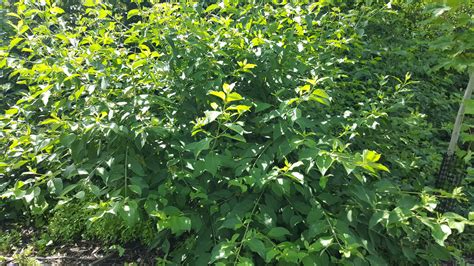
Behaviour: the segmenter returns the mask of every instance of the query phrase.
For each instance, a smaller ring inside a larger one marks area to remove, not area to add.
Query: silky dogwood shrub
[[[50,217],[50,231],[86,238],[110,244],[138,241],[159,253],[158,262],[182,264],[376,264],[428,264],[458,256],[459,252],[449,241],[452,234],[460,234],[473,221],[454,213],[437,213],[435,209],[440,197],[463,199],[462,190],[441,192],[420,184],[417,166],[433,164],[416,152],[435,157],[435,151],[423,144],[434,131],[423,115],[417,113],[418,104],[410,97],[411,80],[399,78],[397,85],[386,81],[383,60],[365,58],[378,53],[389,42],[365,37],[364,30],[370,26],[377,26],[390,17],[373,15],[409,12],[409,8],[393,10],[387,5],[354,3],[250,3],[235,1],[213,4],[190,1],[181,3],[137,2],[126,9],[108,2],[86,1],[74,8],[49,1],[18,1],[8,14],[14,33],[0,49],[0,66],[10,86],[24,89],[0,116],[0,146],[5,152],[0,155],[0,212],[10,219]],[[61,211],[58,204],[77,201],[83,212]],[[62,228],[57,224],[63,219],[79,225]],[[394,63],[390,73],[410,72]],[[363,68],[371,83],[360,78],[357,68]],[[418,125],[419,136],[409,136],[409,131]],[[397,147],[409,147],[411,152],[397,152]],[[400,15],[399,20],[407,23],[408,18]]]

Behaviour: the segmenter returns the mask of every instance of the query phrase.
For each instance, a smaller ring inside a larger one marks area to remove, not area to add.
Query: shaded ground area
[[[128,249],[121,257],[117,251],[107,251],[102,248],[91,245],[87,243],[80,243],[73,246],[69,246],[61,247],[56,253],[49,256],[38,256],[28,251],[23,250],[19,253],[8,256],[0,257],[1,260],[0,265],[33,265],[37,264],[58,265],[131,265],[153,265],[155,262],[155,257],[150,253],[140,248]]]
[[[43,246],[45,244],[40,242],[38,232],[30,228],[23,229],[14,231],[6,229],[1,231],[0,241],[0,265],[99,265],[151,265],[155,264],[158,254],[155,252],[151,252],[140,245],[132,243],[124,246],[116,246],[108,247],[89,241],[79,241],[76,243],[61,245],[57,245],[51,242]]]

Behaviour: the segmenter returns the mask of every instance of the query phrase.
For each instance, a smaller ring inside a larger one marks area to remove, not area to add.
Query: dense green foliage
[[[80,6],[47,1],[21,1],[11,6],[0,52],[1,87],[0,150],[0,219],[1,223],[25,220],[44,230],[48,240],[65,243],[78,239],[97,240],[110,245],[134,241],[161,252],[157,262],[200,265],[210,263],[249,265],[266,263],[324,265],[332,263],[385,265],[429,264],[460,257],[473,251],[469,240],[456,243],[455,239],[469,239],[472,220],[472,211],[440,213],[435,210],[439,199],[448,197],[469,202],[472,190],[438,191],[433,185],[455,115],[460,93],[467,83],[466,77],[453,69],[433,68],[451,57],[429,48],[429,42],[452,30],[433,23],[419,23],[431,17],[423,3],[376,3],[352,1],[322,1],[312,4],[302,1],[268,4],[225,1],[221,4],[197,3],[130,3],[118,5],[87,0]],[[470,135],[465,133],[459,154],[471,165]],[[472,22],[462,24],[472,35]],[[461,14],[469,14],[469,10],[455,9]],[[473,182],[471,172],[465,182]]]

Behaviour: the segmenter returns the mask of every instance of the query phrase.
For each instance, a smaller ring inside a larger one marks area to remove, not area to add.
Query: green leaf
[[[234,110],[238,112],[238,113],[242,113],[250,110],[251,108],[250,106],[242,105],[233,105],[229,107],[225,110]]]
[[[51,193],[53,193],[57,195],[60,195],[63,189],[63,183],[61,178],[53,178],[47,182],[47,185]]]
[[[279,254],[280,254],[280,252],[277,248],[273,248],[268,250],[265,256],[265,261],[266,263],[270,263],[273,259],[273,258]]]
[[[61,121],[55,118],[50,118],[46,119],[42,121],[39,123],[40,125],[55,124],[60,124],[61,122]]]
[[[382,154],[379,154],[374,151],[368,150],[364,150],[363,155],[364,161],[371,162],[376,162],[380,159],[381,155]]]
[[[455,229],[460,233],[462,233],[464,230],[467,219],[464,217],[458,214],[452,212],[448,212],[443,214],[443,219],[446,219],[448,224],[450,228]]]
[[[124,254],[126,250],[124,249],[126,248],[124,248],[119,245],[113,245],[109,248],[112,250],[116,250],[118,253],[119,257],[122,257]]]
[[[291,121],[294,122],[301,118],[301,110],[298,108],[293,108],[290,113],[291,116],[290,117]]]
[[[264,102],[256,102],[254,103],[255,107],[255,111],[256,113],[261,112],[268,109],[268,108],[272,107],[272,105]],[[250,110],[250,107],[249,108]]]
[[[223,112],[217,111],[205,111],[205,121],[202,123],[205,125],[211,123],[217,119],[222,113]]]
[[[55,6],[56,7],[52,7],[50,10],[51,13],[56,14],[60,14],[64,13],[64,10],[62,8]]]
[[[329,96],[325,91],[320,89],[315,89],[309,97],[309,100],[315,101],[325,105],[329,105],[330,101],[329,100]]]
[[[329,179],[329,176],[321,176],[319,182],[320,187],[323,189],[325,189],[326,186]]]
[[[97,5],[98,4],[98,0],[84,0],[84,1],[83,5],[87,7],[93,7]]]
[[[11,49],[18,45],[20,42],[24,40],[24,38],[19,37],[15,37],[17,38],[12,39],[9,44],[9,49]]]
[[[228,103],[234,101],[242,100],[243,99],[241,95],[235,92],[231,92],[233,93],[228,94],[225,101]]]
[[[215,154],[209,153],[205,158],[205,170],[212,174],[214,177],[217,173],[217,171],[221,164],[221,161],[219,156]]]
[[[323,210],[319,207],[313,207],[309,212],[306,221],[309,224],[317,224],[324,216],[324,214]]]
[[[238,261],[237,266],[254,266],[254,258],[252,258],[244,257],[240,256]],[[222,264],[218,266],[224,265],[226,264],[222,263]],[[217,265],[221,263],[217,263],[216,265]]]
[[[100,19],[104,19],[105,18],[109,15],[110,11],[104,9],[100,9],[99,12],[98,18]]]
[[[214,263],[214,262],[222,259],[226,259],[233,254],[234,254],[235,244],[230,242],[226,242],[224,243],[220,243],[213,248],[211,253],[211,257],[209,263]]]
[[[208,13],[214,10],[219,8],[219,5],[217,4],[212,4],[210,5],[206,8],[205,12]]]
[[[190,151],[194,153],[195,157],[197,158],[202,151],[209,149],[211,141],[211,139],[209,138],[205,138],[201,140],[200,141],[188,144],[185,148]]]
[[[322,98],[329,99],[329,95],[323,90],[319,89],[317,89],[313,91],[312,94],[313,95],[317,96]]]
[[[171,216],[169,219],[169,223],[172,233],[178,235],[186,231],[190,231],[191,229],[191,219],[187,217],[183,216]]]
[[[230,123],[227,123],[223,125],[226,126],[228,128],[241,135],[244,133],[245,133],[245,131],[243,127],[237,124]]]
[[[316,158],[316,163],[317,167],[322,175],[324,176],[333,163],[334,161],[331,156],[325,155],[321,155]]]
[[[143,167],[136,157],[133,155],[132,155],[128,157],[128,161],[130,169],[136,174],[140,176],[145,176],[145,172]]]
[[[382,154],[379,154],[374,151],[368,150],[364,150],[362,156],[363,160],[358,162],[357,163],[357,164],[370,172],[375,173],[375,170],[380,170],[388,172],[390,172],[388,168],[380,163],[375,163],[380,159],[381,155]]]
[[[133,200],[131,200],[126,203],[122,205],[122,209],[121,207],[118,212],[119,214],[129,227],[133,227],[140,220],[137,201]]]
[[[73,196],[76,198],[81,200],[84,199],[85,195],[85,192],[84,191],[80,191],[78,192]]]
[[[210,91],[209,94],[220,98],[224,101],[226,100],[226,94],[224,92],[220,91]]]
[[[67,186],[62,190],[61,195],[62,196],[64,196],[71,191],[75,189],[78,185],[79,184],[72,184]]]
[[[378,211],[374,213],[369,221],[369,228],[372,228],[384,219],[388,218],[388,213],[382,212],[383,211]]]
[[[300,98],[299,97],[295,97],[293,98],[292,98],[287,101],[287,105],[289,106],[293,104],[294,103],[296,103],[300,101]]]
[[[465,113],[468,114],[474,115],[474,99],[469,99],[465,101]]]
[[[246,140],[243,136],[239,135],[238,135],[222,134],[221,136],[225,137],[245,143],[246,141]]]
[[[291,234],[286,228],[282,227],[274,227],[269,231],[267,235],[271,238],[279,240],[279,239],[283,239],[285,235],[291,235]]]
[[[308,251],[312,252],[316,252],[320,251],[325,248],[329,247],[332,243],[333,241],[333,237],[331,236],[328,236],[324,237],[320,237],[317,241],[310,245]]]
[[[375,169],[381,170],[383,171],[390,172],[390,170],[385,166],[381,164],[377,163],[370,165]]]
[[[305,183],[304,182],[304,177],[301,173],[297,172],[290,172],[285,175],[291,178],[301,184]]]
[[[444,246],[444,242],[448,237],[451,233],[451,230],[448,225],[444,224],[433,224],[433,227],[431,231],[431,234],[435,240],[439,245]]]
[[[245,64],[243,68],[246,69],[252,69],[256,67],[258,65],[254,64]]]
[[[81,86],[79,90],[78,88],[77,92],[76,90],[74,94],[76,100],[79,99],[85,89],[85,86]]]
[[[128,188],[133,192],[140,196],[141,196],[142,192],[142,190],[140,186],[138,185],[128,185]]]
[[[242,220],[235,216],[228,218],[225,219],[223,224],[222,224],[220,228],[235,229],[233,230],[241,228],[243,225]]]
[[[306,85],[299,87],[298,90],[300,93],[304,93],[309,91],[311,89],[311,85],[310,84],[306,84]]]
[[[141,10],[135,9],[131,9],[133,10],[128,11],[127,15],[127,19],[130,19],[131,17],[139,15],[140,11]]]
[[[60,138],[60,143],[66,147],[70,147],[72,143],[73,143],[76,138],[76,135],[72,133],[70,134],[62,135]]]
[[[351,174],[354,170],[356,167],[356,166],[352,161],[346,160],[345,160],[341,161],[341,162],[343,166],[346,171],[347,175]]]
[[[230,84],[226,83],[224,83],[223,86],[223,92],[224,90],[225,94],[229,94],[233,89],[235,85],[235,83]]]
[[[266,250],[264,243],[259,239],[254,237],[248,241],[245,242],[249,249],[258,254],[263,258],[265,258]]]
[[[18,109],[16,108],[11,108],[5,111],[6,116],[7,115],[14,115],[18,113]]]

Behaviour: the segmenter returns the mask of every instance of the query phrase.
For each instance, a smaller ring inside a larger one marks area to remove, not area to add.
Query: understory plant
[[[158,1],[115,2],[86,0],[79,3],[64,1],[21,1],[9,6],[7,30],[0,47],[1,94],[6,100],[0,118],[0,215],[1,223],[22,220],[45,227],[58,243],[67,233],[72,238],[89,238],[112,244],[138,240],[149,248],[159,250],[159,263],[239,265],[286,264],[323,265],[338,263],[349,265],[426,265],[454,259],[461,261],[463,247],[454,243],[473,221],[472,213],[438,212],[436,207],[440,199],[447,198],[468,202],[463,187],[448,192],[436,189],[434,183],[459,94],[456,89],[464,86],[465,79],[454,70],[428,68],[444,59],[421,40],[437,29],[420,26],[417,21],[424,18],[423,3],[381,3],[377,1],[243,1],[162,3]]]

